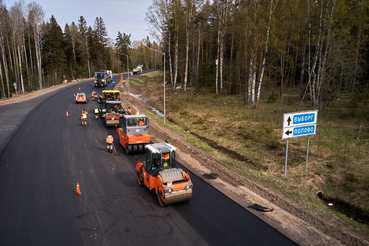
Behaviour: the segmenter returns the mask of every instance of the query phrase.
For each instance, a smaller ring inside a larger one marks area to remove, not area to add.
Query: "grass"
[[[300,103],[297,95],[291,94],[284,95],[282,100],[277,93],[265,91],[265,97],[261,99],[258,109],[244,107],[242,99],[239,95],[216,95],[203,88],[188,88],[187,92],[171,92],[171,85],[166,86],[166,126],[185,137],[188,142],[214,157],[221,164],[246,177],[262,183],[266,186],[277,189],[290,198],[311,208],[322,211],[329,211],[332,216],[338,216],[336,212],[329,210],[323,202],[317,197],[316,192],[322,190],[325,196],[348,202],[353,206],[366,210],[369,208],[369,127],[368,117],[362,114],[351,112],[363,112],[363,110],[352,110],[352,101],[347,95],[337,95],[335,101],[331,102],[331,107],[326,117],[319,115],[318,119],[317,134],[310,137],[309,158],[307,172],[305,172],[305,164],[307,137],[289,139],[287,178],[284,178],[285,151],[286,141],[282,140],[282,127],[283,113],[295,112]],[[143,88],[139,92],[147,98],[147,103],[163,112],[163,72],[155,72],[147,76],[143,76],[131,80],[131,84]],[[369,237],[369,227],[341,214],[340,218],[357,231]],[[304,111],[318,109],[310,107],[309,102],[304,102],[300,110]],[[149,112],[144,112],[160,121],[164,121],[160,117]]]

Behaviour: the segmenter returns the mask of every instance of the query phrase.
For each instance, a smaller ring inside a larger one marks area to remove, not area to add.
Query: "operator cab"
[[[144,162],[144,167],[146,171],[147,172],[152,176],[156,176],[159,172],[160,171],[164,169],[174,168],[175,164],[175,156],[176,148],[173,146],[167,143],[158,143],[156,144],[151,144],[146,146],[146,162]]]
[[[147,134],[148,129],[150,126],[150,122],[148,117],[142,114],[138,114],[140,115],[125,115],[123,118],[122,126],[124,134],[129,135],[134,135]]]
[[[119,101],[109,101],[107,102],[106,103],[106,112],[111,113],[122,113],[123,109],[121,105],[121,102]]]

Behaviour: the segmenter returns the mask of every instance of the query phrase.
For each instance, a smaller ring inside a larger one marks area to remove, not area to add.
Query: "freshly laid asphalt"
[[[227,197],[178,163],[179,166],[188,171],[194,184],[193,197],[191,201],[161,208],[154,192],[137,184],[135,173],[135,155],[127,156],[118,142],[117,129],[105,127],[101,119],[95,120],[93,112],[96,102],[90,101],[86,104],[76,104],[73,95],[80,87],[88,96],[94,90],[101,94],[101,90],[113,88],[111,82],[106,88],[95,88],[91,80],[20,103],[0,107],[0,245],[296,245],[294,242]],[[105,142],[108,133],[113,134],[116,150],[113,154],[107,152]],[[85,107],[89,113],[88,126],[82,126],[79,117]],[[77,196],[75,192],[78,181],[83,195]],[[145,158],[142,153],[137,159]],[[69,111],[69,118],[64,114]],[[115,82],[121,78],[115,77]]]

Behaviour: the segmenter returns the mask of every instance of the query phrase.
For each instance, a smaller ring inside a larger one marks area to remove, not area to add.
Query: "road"
[[[115,142],[116,150],[113,154],[107,152],[104,140],[109,132],[117,142],[118,138],[115,128],[105,128],[102,119],[94,120],[93,112],[96,102],[90,101],[86,104],[76,104],[73,95],[81,87],[82,91],[91,96],[92,89],[100,93],[104,89],[112,89],[112,82],[106,88],[95,88],[91,80],[51,93],[46,96],[14,105],[0,106],[0,119],[7,117],[13,118],[13,113],[19,113],[8,123],[2,119],[1,138],[4,144],[0,158],[0,245],[297,245],[288,238],[227,197],[178,163],[176,164],[189,172],[194,185],[193,197],[191,201],[162,208],[158,203],[155,193],[142,186],[138,185],[135,176],[135,156],[127,156],[119,143]],[[79,117],[85,107],[89,113],[89,126],[82,126]],[[78,181],[83,195],[77,196],[75,192]],[[136,157],[142,161],[145,156],[141,154]],[[69,111],[69,118],[64,114]],[[115,81],[121,79],[116,76]]]

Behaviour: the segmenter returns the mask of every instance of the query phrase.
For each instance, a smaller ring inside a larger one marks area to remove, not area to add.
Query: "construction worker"
[[[117,113],[118,111],[117,105],[114,105],[113,111]]]
[[[88,113],[86,109],[83,109],[82,112],[82,114],[84,114],[88,115]]]
[[[162,154],[162,159],[163,167],[167,167],[168,165],[169,157],[169,153],[164,153],[166,154]]]
[[[113,144],[114,140],[111,134],[109,134],[106,139],[107,146],[108,152],[112,153],[113,151]]]
[[[131,115],[132,110],[131,109],[129,106],[127,110],[129,116],[130,115]]]
[[[145,123],[144,124],[144,119],[142,118],[140,118],[138,124],[139,126],[143,126]]]
[[[96,105],[94,111],[95,114],[95,118],[98,119],[98,115],[99,111],[97,106]]]
[[[87,112],[85,111],[83,112],[82,113],[81,119],[82,121],[82,125],[87,125]]]

